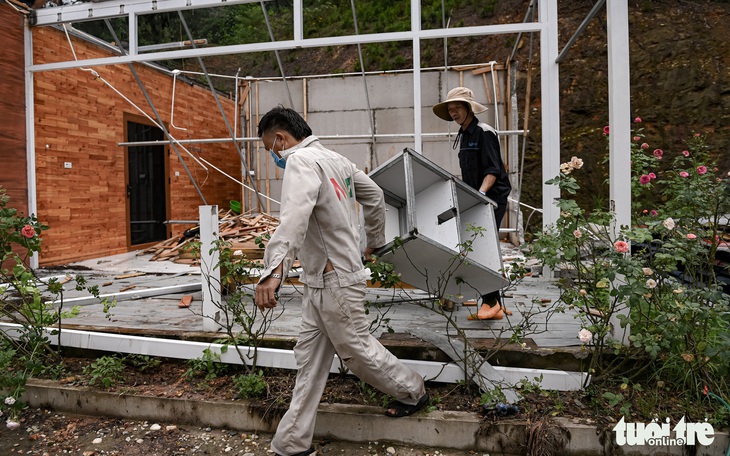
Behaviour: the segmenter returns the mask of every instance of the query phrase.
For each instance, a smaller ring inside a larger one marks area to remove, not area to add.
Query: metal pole
[[[199,206],[200,228],[200,239],[201,243],[200,250],[201,263],[200,267],[201,273],[203,302],[202,306],[203,326],[204,331],[217,331],[220,327],[221,313],[217,306],[221,304],[221,286],[219,262],[219,252],[216,248],[215,242],[218,238],[219,222],[217,205],[209,206]]]
[[[564,58],[581,33],[584,31],[588,24],[599,11],[604,4],[606,0],[599,0],[593,7],[589,13],[571,37],[568,42],[558,56],[555,63],[560,63]]]
[[[422,135],[421,90],[421,72],[420,49],[421,37],[420,39],[421,25],[421,9],[420,0],[411,0],[411,32],[414,34],[412,43],[413,55],[413,92],[414,114],[414,149],[419,153],[423,153],[422,146]]]
[[[231,138],[235,138],[235,135],[229,121],[224,109],[221,103],[216,90],[208,73],[202,58],[198,57],[199,64],[205,75],[207,82],[215,100],[225,124]],[[261,196],[254,182],[250,175],[247,161],[241,149],[240,144],[236,141],[232,141],[238,153],[241,163],[246,171],[245,174],[251,187],[255,192],[260,203],[262,203]],[[189,29],[186,21],[181,11],[178,11],[178,15],[182,25],[191,42],[193,41],[192,35]],[[195,48],[195,43],[191,44]]]
[[[28,214],[37,215],[36,159],[35,150],[35,123],[34,100],[34,74],[28,69],[33,63],[33,39],[32,32],[27,20],[24,23],[24,69],[25,91],[26,121],[26,139],[27,183],[27,210]],[[37,252],[34,252],[30,258],[29,267],[36,270],[39,266],[39,257]]]
[[[542,178],[543,182],[557,175],[560,171],[560,129],[559,88],[559,65],[554,61],[557,55],[558,39],[558,14],[556,1],[540,1],[539,6],[539,21],[543,28],[540,35],[541,69],[542,119]],[[560,192],[558,186],[549,186],[543,185],[543,229],[551,226],[558,220],[560,211],[555,203],[560,197]],[[545,271],[547,275],[551,276],[552,272]]]
[[[275,56],[284,82],[288,97],[291,109],[295,109],[291,93],[285,74],[279,53],[279,49],[274,49]],[[264,0],[260,2],[270,37],[272,42],[276,42],[270,23],[267,11],[265,5]]]
[[[368,111],[368,117],[370,125],[372,142],[371,145],[371,156],[374,156],[375,160],[375,165],[378,166],[379,162],[375,148],[375,131],[374,118],[371,106],[365,71],[361,45],[359,42],[357,46],[362,78]],[[351,6],[353,17],[355,30],[355,34],[359,36],[359,31],[355,5],[353,0],[351,0]],[[372,161],[371,166],[372,168]]]
[[[615,212],[615,220],[611,235],[616,237],[621,228],[631,226],[631,163],[630,96],[629,45],[628,39],[629,35],[628,5],[626,1],[616,0],[609,0],[607,4],[608,28],[609,118],[610,134],[609,138],[610,196],[611,211]],[[613,337],[620,340],[625,344],[629,344],[630,326],[626,326],[622,335],[618,314],[628,315],[628,308],[622,311],[614,313],[610,320],[613,330]]]

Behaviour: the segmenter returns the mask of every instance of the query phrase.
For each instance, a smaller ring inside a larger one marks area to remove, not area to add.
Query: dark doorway
[[[130,242],[131,246],[156,242],[167,238],[167,229],[165,223],[167,216],[167,209],[165,151],[165,145],[156,145],[152,146],[128,146],[128,171],[127,194],[130,218]],[[165,137],[161,129],[153,126],[127,121],[127,140],[131,142],[161,140]]]

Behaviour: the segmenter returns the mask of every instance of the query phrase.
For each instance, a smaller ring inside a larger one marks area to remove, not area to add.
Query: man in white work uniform
[[[385,244],[385,210],[383,192],[370,178],[344,157],[322,146],[302,117],[293,110],[280,106],[268,112],[259,122],[258,135],[278,165],[284,169],[279,226],[271,238],[265,251],[263,270],[255,291],[255,304],[263,310],[277,306],[276,293],[295,259],[299,259],[303,272],[299,280],[304,284],[302,308],[302,328],[294,350],[298,371],[290,407],[278,426],[271,448],[278,456],[303,456],[313,454],[312,442],[317,409],[336,353],[348,369],[362,380],[396,399],[387,408],[386,415],[396,417],[413,414],[427,405],[429,399],[422,377],[402,363],[370,334],[364,307],[366,286],[370,273],[362,264],[358,202],[364,215],[367,247],[364,253],[366,258],[377,248]]]

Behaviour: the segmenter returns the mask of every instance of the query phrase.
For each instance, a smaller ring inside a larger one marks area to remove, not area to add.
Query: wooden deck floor
[[[41,271],[46,276],[83,275],[89,283],[99,285],[101,294],[114,294],[129,287],[135,286],[120,294],[109,318],[105,315],[101,303],[84,301],[76,317],[64,320],[64,325],[68,328],[182,339],[214,340],[222,334],[203,331],[202,291],[168,293],[151,297],[139,297],[144,291],[157,288],[200,284],[201,278],[199,270],[185,265],[150,262],[145,258],[127,254],[103,259],[83,262],[74,266],[93,269]],[[530,277],[506,292],[505,304],[513,312],[513,316],[494,321],[469,321],[468,314],[477,312],[477,307],[457,304],[453,312],[448,314],[477,346],[486,348],[511,337],[516,327],[521,327],[525,346],[512,345],[512,351],[516,356],[532,354],[561,353],[571,358],[580,358],[580,343],[577,337],[580,325],[573,312],[557,313],[548,312],[560,294],[554,282],[546,279]],[[410,335],[413,331],[426,330],[454,336],[455,330],[449,328],[446,316],[436,311],[427,294],[418,290],[403,290],[395,293],[391,290],[368,289],[368,301],[379,304],[370,306],[370,314],[373,318],[379,312],[389,319],[387,326],[381,326],[374,334],[388,347],[408,346],[411,350],[420,348],[425,350],[434,348]],[[301,285],[285,285],[280,292],[280,314],[267,332],[267,338],[280,348],[293,346],[298,335],[301,310]],[[64,295],[66,309],[83,294],[74,290],[71,281]],[[190,308],[178,308],[178,302],[184,294],[192,294],[194,299]],[[389,304],[393,301],[412,300],[417,302],[401,302]]]

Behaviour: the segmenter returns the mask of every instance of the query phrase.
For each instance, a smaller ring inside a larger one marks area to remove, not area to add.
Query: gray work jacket
[[[385,245],[385,210],[383,192],[369,177],[346,158],[323,147],[315,136],[310,136],[292,148],[281,151],[281,155],[286,161],[286,167],[284,171],[279,225],[267,245],[264,256],[264,267],[259,282],[267,278],[278,265],[283,262],[282,276],[285,280],[294,260],[298,258],[302,267],[301,282],[313,288],[323,288],[323,273],[328,260],[332,263],[341,286],[347,286],[370,279],[370,271],[363,267],[360,239],[360,220],[356,201],[363,212],[365,223],[364,229],[367,240],[367,246],[377,248]]]

